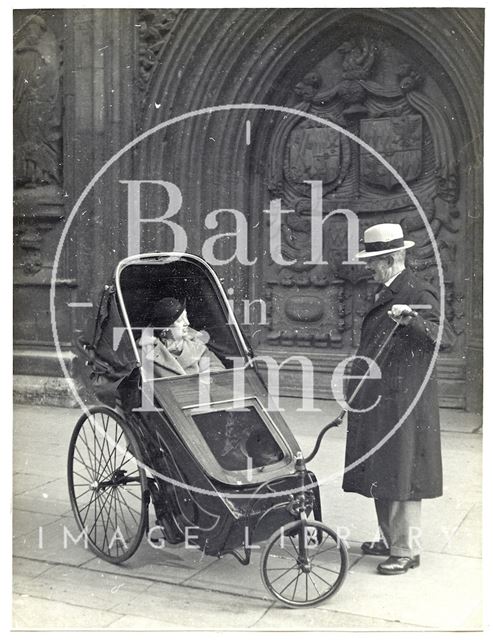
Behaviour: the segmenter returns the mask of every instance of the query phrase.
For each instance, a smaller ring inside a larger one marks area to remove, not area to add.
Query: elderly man
[[[363,320],[360,345],[353,364],[347,395],[349,407],[346,452],[346,469],[343,482],[343,490],[374,498],[381,538],[378,542],[363,542],[362,549],[364,554],[389,557],[378,565],[378,573],[386,575],[402,574],[419,565],[421,499],[439,497],[442,493],[442,473],[439,414],[436,376],[430,366],[439,335],[439,303],[437,293],[431,285],[415,277],[405,265],[405,251],[414,245],[413,241],[404,240],[401,226],[397,224],[380,224],[369,228],[364,235],[365,249],[356,255],[364,260],[380,287],[372,306]],[[451,333],[445,320],[441,340],[441,347],[451,344]],[[375,361],[379,369],[370,366]]]

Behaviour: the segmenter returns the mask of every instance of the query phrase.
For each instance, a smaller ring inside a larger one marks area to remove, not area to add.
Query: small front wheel
[[[276,599],[290,607],[306,607],[320,604],[338,591],[344,581],[348,568],[348,553],[344,543],[335,532],[320,522],[314,521],[299,520],[275,532],[268,541],[261,558],[261,573],[264,586]]]

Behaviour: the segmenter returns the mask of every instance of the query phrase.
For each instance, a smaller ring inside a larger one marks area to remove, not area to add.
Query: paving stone
[[[124,605],[148,588],[151,583],[147,581],[127,577],[123,578],[113,574],[100,571],[91,571],[83,568],[58,565],[50,567],[40,575],[31,579],[25,588],[27,593],[31,596],[43,598],[53,601],[100,609],[109,610],[120,603]]]
[[[78,543],[73,541],[78,539],[79,533],[73,518],[58,518],[54,523],[42,524],[37,525],[35,529],[28,533],[15,536],[13,544],[13,555],[20,557],[78,566],[91,558],[91,551],[84,548],[84,541],[81,537]],[[40,541],[38,525],[42,527],[42,538]]]
[[[13,591],[17,593],[28,593],[28,586],[31,580],[49,569],[50,569],[50,565],[41,561],[37,561],[21,558],[13,558],[12,568],[13,570]]]
[[[14,426],[15,432],[20,431],[32,435],[33,439],[45,440],[40,429],[34,427],[41,423],[50,425],[50,432],[59,435],[63,435],[71,425],[74,425],[81,413],[81,409],[73,409],[44,406],[36,406],[33,412],[33,405],[26,405],[16,404],[14,410]]]
[[[29,559],[23,558],[19,558],[13,557],[13,573],[18,576],[33,578],[48,570],[52,566],[42,561],[37,561]]]
[[[451,431],[461,433],[472,433],[481,427],[482,423],[482,416],[479,414],[467,412],[455,409],[447,409],[445,408],[440,411],[441,426],[442,430]]]
[[[66,456],[54,455],[43,450],[45,452],[25,452],[18,448],[14,439],[14,468],[16,472],[39,475],[44,476],[51,480],[58,478],[65,477],[66,473]]]
[[[353,568],[339,592],[332,598],[322,604],[320,608],[342,612],[446,630],[479,630],[481,626],[481,561],[477,559],[458,557],[451,558],[445,554],[425,553],[421,559],[421,566],[400,576],[382,576],[377,573],[376,568],[380,558],[364,556]]]
[[[23,539],[30,534],[34,534],[33,541],[35,537],[37,545],[39,527],[45,527],[57,521],[59,516],[23,511],[24,510],[15,509],[13,513],[13,539],[16,540]]]
[[[55,515],[59,517],[64,516],[70,517],[72,513],[69,502],[42,497],[41,500],[35,493],[26,493],[15,496],[13,501],[14,507],[14,511],[19,510],[34,513],[41,513],[51,515]]]
[[[269,603],[271,602],[271,597],[267,592],[262,582],[260,571],[260,553],[253,550],[250,564],[246,566],[242,566],[236,559],[231,556],[225,556],[219,559],[196,575],[189,578],[184,582],[185,586],[193,586],[205,589],[212,589],[243,596],[254,597],[262,599]]]
[[[374,617],[349,614],[336,611],[328,611],[320,608],[288,609],[276,603],[269,610],[253,627],[253,631],[277,631],[283,629],[289,631],[339,631],[345,631],[352,630],[363,631],[367,630],[372,631],[380,630],[385,631],[424,631],[423,627],[409,625]]]
[[[47,482],[51,482],[44,476],[35,474],[21,473],[14,473],[13,478],[13,492],[14,496],[25,492],[42,486],[47,484]]]
[[[179,584],[218,561],[217,559],[202,555],[201,551],[194,549],[187,549],[182,545],[175,547],[154,548],[158,543],[151,543],[145,536],[138,550],[128,561],[121,565],[110,565],[102,559],[93,557],[83,565],[91,569],[111,572],[123,576],[137,576],[165,583]]]
[[[375,572],[379,558],[362,557],[359,548],[361,541],[374,538],[376,522],[372,500],[341,491],[345,443],[345,426],[329,432],[317,457],[309,464],[322,482],[323,522],[344,535],[348,528],[353,564],[341,591],[321,607],[297,612],[273,603],[261,583],[257,551],[250,567],[241,567],[233,558],[213,559],[178,546],[154,549],[144,541],[136,555],[123,566],[111,565],[95,557],[92,552],[68,540],[67,549],[63,549],[63,526],[76,537],[78,533],[66,492],[66,455],[71,432],[81,411],[45,407],[16,407],[14,441],[14,470],[19,477],[14,503],[14,585],[28,595],[33,581],[36,589],[51,587],[52,600],[32,596],[30,606],[16,599],[16,628],[67,628],[156,629],[213,628],[299,629],[409,629],[426,627],[444,629],[480,629],[480,575],[481,436],[448,429],[442,433],[444,472],[444,497],[423,502],[423,566],[403,576],[380,576]],[[336,404],[316,402],[325,412],[301,417],[292,411],[298,399],[288,399],[291,411],[285,414],[305,454],[312,449],[319,429],[339,412]],[[124,591],[107,617],[109,585],[132,584],[149,585],[141,592]],[[84,602],[95,609],[59,601],[76,592],[81,582]],[[38,526],[43,526],[43,548],[38,550]],[[101,594],[101,606],[91,594]],[[460,422],[465,416],[453,415]]]
[[[184,586],[192,586],[238,594],[240,596],[255,597],[272,602],[272,597],[264,586],[261,578],[260,561],[261,552],[256,550],[252,552],[251,563],[246,566],[242,566],[232,556],[225,556],[210,566],[185,581]],[[350,564],[358,560],[360,556],[350,554]]]
[[[159,620],[143,616],[129,615],[124,615],[106,627],[107,630],[136,631],[180,630],[185,631],[189,629],[186,623],[181,624],[159,621]]]
[[[481,558],[482,554],[482,511],[481,504],[475,504],[469,511],[449,541],[445,545],[442,550],[443,553],[454,555],[468,556],[477,558]]]
[[[63,501],[70,505],[70,502],[68,490],[68,484],[66,476],[52,480],[40,487],[36,487],[29,491],[29,495],[37,496],[45,500],[48,499],[58,501]]]
[[[249,628],[259,620],[271,603],[245,597],[240,599],[234,594],[217,593],[201,589],[193,589],[183,586],[177,587],[172,585],[154,584],[127,605],[118,605],[111,611],[140,616],[144,611],[146,616],[167,623],[182,625],[186,624],[188,629],[232,629],[239,630]]]
[[[117,614],[101,610],[72,605],[61,602],[53,602],[23,594],[24,595],[14,595],[12,602],[13,616],[13,630],[43,630],[66,629],[76,630],[99,629],[104,628],[121,617]]]

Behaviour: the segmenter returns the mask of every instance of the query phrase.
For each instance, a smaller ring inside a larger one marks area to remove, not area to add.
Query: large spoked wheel
[[[335,532],[320,522],[299,520],[275,532],[268,541],[261,558],[261,573],[264,586],[276,599],[290,607],[305,607],[318,605],[336,593],[344,581],[348,567],[348,553],[344,543]]]
[[[146,474],[142,466],[137,464],[137,460],[142,460],[141,450],[135,437],[122,418],[115,411],[103,407],[92,409],[78,420],[70,442],[68,460],[68,482],[71,505],[78,525],[89,546],[98,556],[112,563],[120,563],[130,558],[138,548],[146,528],[148,495]]]

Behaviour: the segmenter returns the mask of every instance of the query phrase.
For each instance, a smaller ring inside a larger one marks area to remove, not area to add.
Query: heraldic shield
[[[289,181],[302,184],[305,180],[318,180],[328,183],[335,181],[339,176],[341,168],[341,149],[340,132],[326,127],[297,127],[290,136],[286,170],[286,176]]]
[[[404,116],[361,120],[360,137],[369,145],[383,156],[406,181],[411,181],[419,177],[422,169],[422,117],[418,115],[406,115]],[[379,160],[363,147],[360,147],[360,161],[361,177],[367,184],[382,186],[389,190],[393,188],[398,183],[396,179]]]

